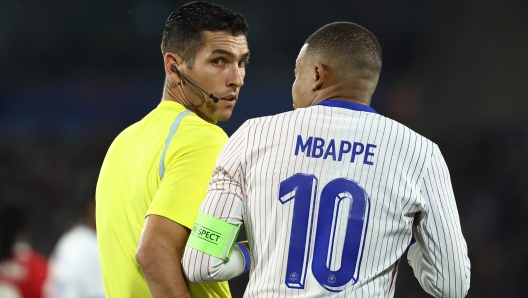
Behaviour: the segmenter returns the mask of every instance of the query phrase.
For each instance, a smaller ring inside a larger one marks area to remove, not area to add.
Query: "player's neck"
[[[335,85],[319,91],[317,95],[316,100],[314,100],[314,104],[327,100],[332,99],[337,100],[341,100],[354,103],[370,106],[370,104],[372,95],[373,94],[363,89],[357,88],[344,87],[337,85]]]

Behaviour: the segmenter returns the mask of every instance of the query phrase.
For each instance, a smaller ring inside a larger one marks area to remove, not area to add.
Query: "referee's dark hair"
[[[240,14],[231,11],[220,5],[201,1],[187,3],[171,13],[166,21],[163,34],[161,46],[161,50],[164,57],[167,52],[172,52],[179,55],[186,61],[189,68],[191,69],[195,55],[204,44],[205,40],[202,33],[204,31],[224,31],[234,36],[244,35],[247,36],[248,30],[248,25],[246,19]]]
[[[368,30],[354,23],[348,22],[333,22],[322,27],[310,36],[304,43],[308,45],[306,49],[306,56],[310,59],[315,58],[320,60],[319,62],[334,68],[343,79],[347,79],[349,76],[377,82],[382,66],[382,53],[381,48],[375,36]]]

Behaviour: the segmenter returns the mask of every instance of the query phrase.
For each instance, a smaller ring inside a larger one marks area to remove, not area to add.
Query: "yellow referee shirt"
[[[140,121],[125,129],[112,143],[104,160],[97,185],[96,196],[96,212],[98,245],[105,288],[107,297],[151,297],[146,281],[135,258],[139,238],[147,215],[152,214],[163,216],[191,229],[193,225],[202,201],[205,197],[208,184],[217,158],[228,137],[221,128],[203,120],[174,101],[162,101],[156,108]],[[222,283],[190,284],[192,297],[231,297],[227,281]]]

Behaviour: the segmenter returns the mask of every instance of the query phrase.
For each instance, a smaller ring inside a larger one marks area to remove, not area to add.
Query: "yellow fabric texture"
[[[216,159],[228,137],[222,129],[201,119],[192,112],[183,118],[166,151],[164,161],[165,169],[164,178],[160,180],[159,169],[161,157],[174,120],[185,109],[181,104],[171,101],[162,101],[157,107],[141,120],[124,130],[114,141],[110,147],[103,163],[97,185],[96,196],[96,212],[98,245],[105,288],[107,297],[152,297],[140,268],[135,259],[138,242],[146,216],[152,214],[163,216],[191,229],[207,190]],[[227,281],[222,283],[190,284],[192,297],[231,297]]]

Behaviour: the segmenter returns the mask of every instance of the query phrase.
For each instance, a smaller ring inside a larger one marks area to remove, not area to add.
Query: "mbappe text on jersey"
[[[366,145],[360,142],[354,142],[352,143],[346,140],[336,141],[333,138],[328,141],[323,138],[309,136],[305,142],[300,134],[297,137],[295,149],[295,155],[305,152],[307,157],[328,159],[329,157],[336,161],[340,161],[344,158],[348,158],[347,155],[350,155],[350,162],[354,163],[357,159],[368,165],[373,165],[373,160],[375,153],[373,152],[377,145],[367,143]]]

